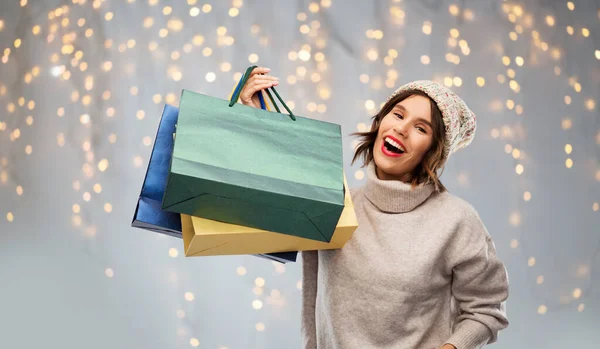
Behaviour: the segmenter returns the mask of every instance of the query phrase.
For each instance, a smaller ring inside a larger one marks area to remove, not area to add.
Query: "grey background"
[[[200,348],[299,348],[301,262],[281,266],[250,256],[184,258],[180,240],[129,227],[164,102],[175,104],[182,88],[227,98],[238,73],[247,68],[252,53],[282,81],[279,91],[298,114],[342,124],[344,135],[346,172],[352,187],[364,183],[360,164],[350,165],[354,139],[348,135],[368,125],[373,112],[364,106],[369,99],[377,108],[397,86],[415,79],[461,78],[460,86],[451,86],[478,114],[478,132],[472,146],[452,156],[441,179],[453,193],[473,203],[491,233],[510,274],[511,293],[507,310],[512,325],[501,334],[497,348],[578,348],[598,345],[600,322],[600,212],[594,204],[600,202],[600,119],[599,2],[578,0],[572,12],[565,1],[334,1],[319,3],[319,10],[311,13],[308,1],[211,1],[211,12],[202,11],[207,2],[151,0],[63,1],[0,1],[0,66],[0,348],[190,348],[197,338]],[[453,27],[468,44],[469,54],[448,42]],[[312,50],[309,61],[290,60],[288,53],[301,51],[305,44]],[[235,42],[221,46],[217,29],[222,25]],[[513,68],[520,92],[511,89],[507,70]],[[381,40],[368,38],[368,30],[382,30]],[[459,65],[446,61],[448,52],[461,58]],[[205,38],[201,46],[189,45],[196,34]],[[423,34],[425,21],[432,22],[432,35]],[[323,53],[326,66],[315,61],[317,51]],[[108,168],[102,173],[97,164],[108,159]],[[229,15],[230,8],[241,5],[235,18]],[[376,60],[369,60],[369,49],[379,52]],[[144,18],[153,18],[153,26],[144,28]],[[307,36],[299,30],[304,23],[311,29]],[[476,77],[484,77],[486,86],[478,87]],[[106,61],[113,62],[111,71],[102,70]],[[208,72],[215,73],[215,82],[205,80]],[[265,286],[256,288],[256,278],[263,278]],[[253,309],[255,299],[264,303],[261,309]],[[431,57],[428,65],[421,64],[423,54]],[[320,73],[320,82],[311,81],[312,73]],[[194,301],[185,300],[186,291],[194,294]],[[168,28],[168,36],[160,37],[160,28]],[[502,56],[510,57],[510,66],[503,65]],[[223,61],[231,65],[229,72],[221,69]],[[361,73],[369,76],[368,84],[360,81]],[[572,144],[572,154],[565,153],[565,144]],[[83,53],[78,62],[72,62],[78,50]],[[518,164],[525,168],[521,176],[515,172]],[[213,49],[210,57],[202,54],[206,47]],[[299,21],[297,13],[306,13],[307,20]],[[523,66],[516,65],[516,56],[523,57]],[[554,25],[549,27],[546,16],[553,16]],[[93,86],[85,83],[88,75],[94,78]],[[568,157],[574,162],[572,168],[565,167]],[[136,118],[139,109],[144,111],[143,120]],[[524,200],[525,191],[532,193],[529,202]],[[105,203],[113,205],[110,213],[105,212]],[[238,267],[245,267],[245,275],[238,275]],[[518,34],[515,42],[510,37],[511,30]],[[387,58],[393,48],[398,57]]]

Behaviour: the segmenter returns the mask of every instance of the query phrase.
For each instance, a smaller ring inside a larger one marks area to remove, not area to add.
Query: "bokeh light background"
[[[512,325],[501,334],[497,348],[573,348],[597,346],[600,339],[600,88],[600,4],[592,0],[565,1],[435,0],[322,1],[72,0],[3,0],[0,4],[0,268],[0,346],[4,348],[292,348],[300,346],[301,262],[283,265],[250,256],[184,258],[181,240],[129,227],[147,164],[163,104],[176,104],[183,88],[225,98],[246,67],[252,64],[267,66],[282,80],[278,90],[297,114],[343,125],[345,169],[351,186],[362,185],[365,175],[359,164],[350,165],[355,140],[348,134],[369,128],[370,118],[396,86],[415,79],[434,79],[445,83],[465,99],[478,116],[478,132],[472,146],[452,156],[441,179],[452,192],[474,204],[493,237],[510,275],[511,293],[507,311]]]

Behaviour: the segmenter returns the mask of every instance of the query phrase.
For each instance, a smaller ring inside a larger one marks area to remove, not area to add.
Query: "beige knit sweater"
[[[448,193],[437,193],[427,184],[411,190],[410,185],[397,181],[384,181],[377,178],[374,163],[367,168],[367,183],[361,189],[351,190],[359,223],[359,227],[350,241],[340,250],[303,252],[303,291],[302,330],[305,349],[435,349],[448,342],[459,349],[480,348],[497,340],[498,332],[508,326],[504,305],[508,295],[508,280],[504,265],[498,258],[492,241],[475,210],[466,202]]]

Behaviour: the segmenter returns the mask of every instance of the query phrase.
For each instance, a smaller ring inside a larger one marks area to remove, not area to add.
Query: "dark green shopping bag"
[[[170,172],[162,206],[164,210],[326,242],[330,241],[344,206],[343,163],[341,129],[339,125],[293,115],[276,91],[272,90],[291,115],[267,111],[238,104],[237,100],[242,89],[238,88],[231,101],[183,90],[180,102],[180,111]],[[253,68],[247,70],[242,83],[243,87]],[[275,107],[279,111],[272,96],[268,93]]]

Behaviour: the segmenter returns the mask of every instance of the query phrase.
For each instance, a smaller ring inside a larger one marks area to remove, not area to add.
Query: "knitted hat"
[[[410,82],[404,85],[399,88],[390,96],[388,100],[401,93],[410,90],[418,90],[427,94],[437,105],[442,114],[446,132],[445,149],[445,159],[456,151],[469,145],[474,137],[476,129],[476,116],[468,107],[462,99],[442,84],[432,81],[424,80]]]

